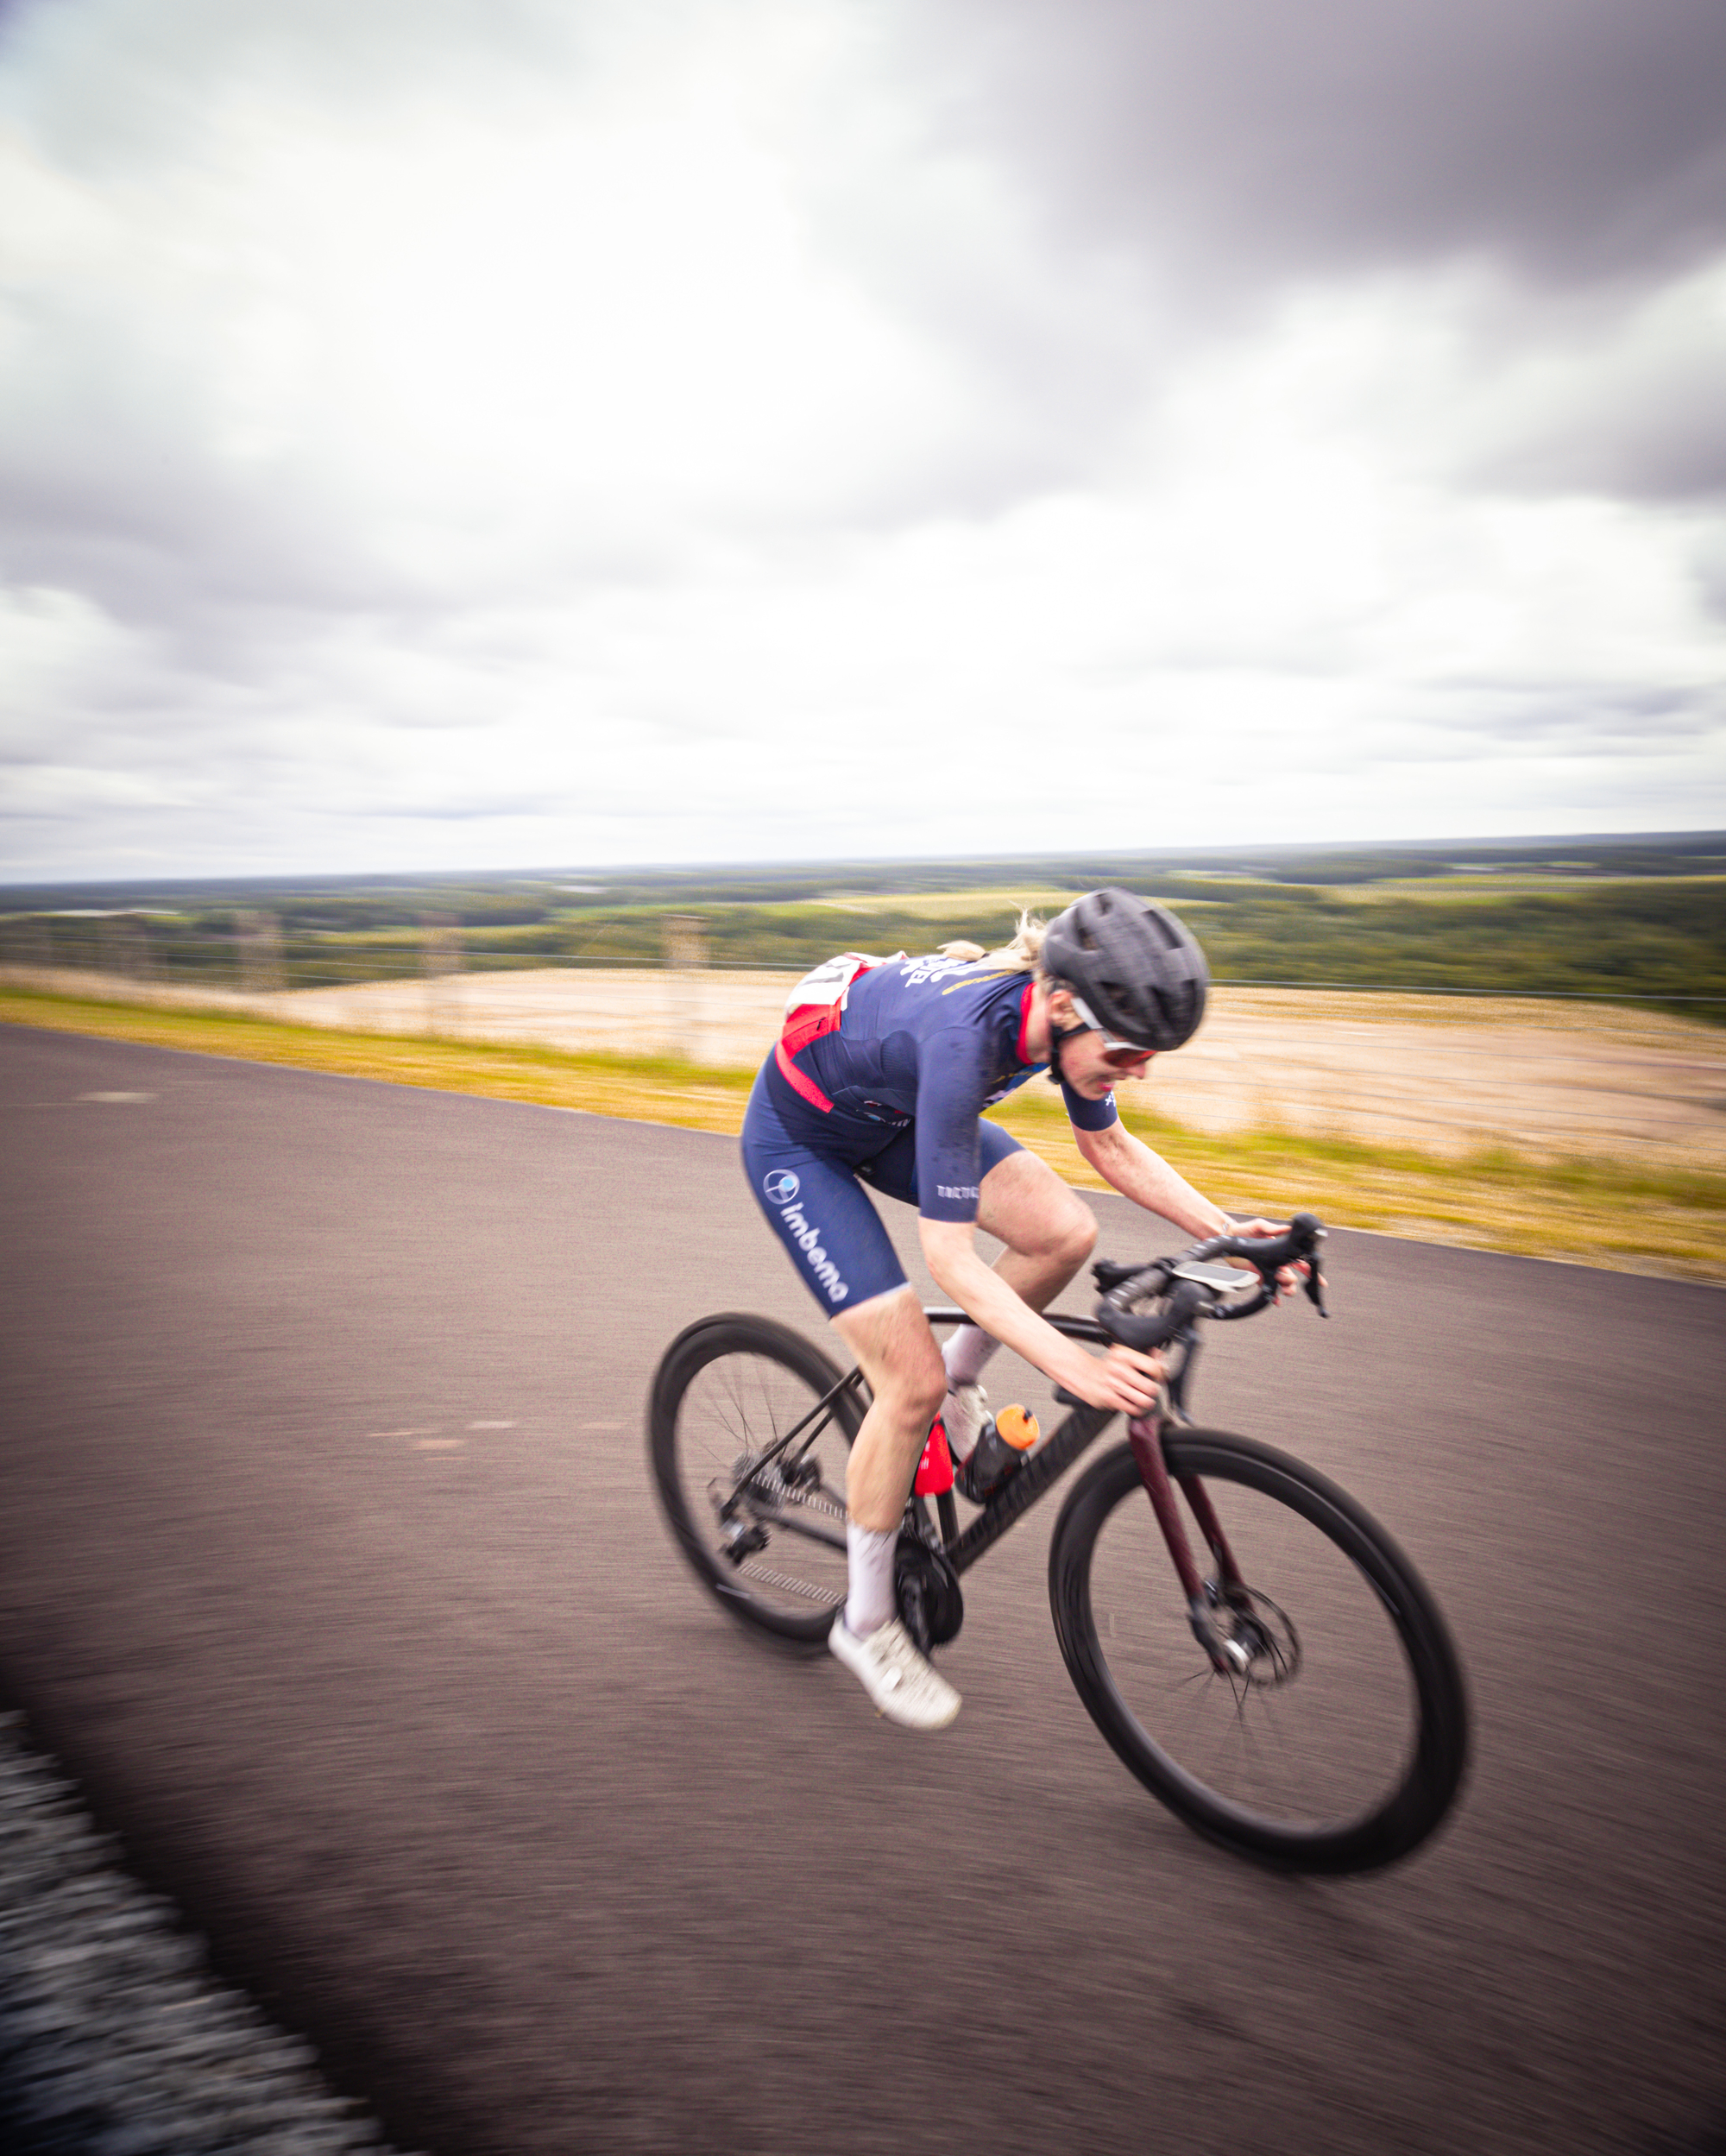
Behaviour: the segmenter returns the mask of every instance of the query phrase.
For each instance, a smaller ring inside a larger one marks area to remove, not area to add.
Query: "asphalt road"
[[[1285,1444],[1338,1478],[1392,1527],[1446,1607],[1469,1667],[1477,1718],[1477,1764],[1452,1826],[1412,1863],[1370,1880],[1320,1884],[1264,1875],[1194,1838],[1125,1776],[1070,1690],[1047,1617],[1047,1505],[967,1579],[967,1629],[944,1659],[967,1703],[951,1732],[915,1738],[877,1720],[838,1667],[758,1643],[704,1598],[669,1547],[643,1472],[642,1402],[662,1346],[692,1316],[730,1307],[820,1323],[746,1197],[728,1140],[130,1046],[0,1031],[4,1238],[0,1675],[151,1882],[173,1891],[230,1974],[317,2044],[340,2085],[372,2100],[397,2141],[442,2152],[1099,2150],[1699,2152],[1723,2145],[1722,1422],[1726,1305],[1718,1291],[1353,1235],[1329,1246],[1336,1323],[1294,1306],[1218,1339],[1198,1398],[1205,1419]],[[1099,1200],[1106,1251],[1144,1251],[1142,1215]]]

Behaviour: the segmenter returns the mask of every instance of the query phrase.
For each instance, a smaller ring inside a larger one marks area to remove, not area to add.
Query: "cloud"
[[[1477,447],[1471,460],[1482,476],[1522,491],[1585,491],[1627,501],[1701,505],[1726,496],[1726,259],[1655,291],[1604,320],[1557,317],[1540,334],[1509,343],[1485,397],[1474,398]]]
[[[1712,686],[1614,690],[1591,682],[1534,684],[1449,684],[1458,706],[1447,720],[1447,730],[1487,737],[1500,752],[1518,753],[1544,746],[1560,754],[1604,748],[1657,755],[1719,735],[1726,725],[1726,697]]]
[[[1726,75],[1726,17],[1711,0],[1521,0],[1515,7],[1458,6],[1455,0],[1333,0],[1320,12],[1271,0],[1226,0],[1205,7],[1152,0],[935,0],[897,16],[906,73],[936,79],[943,131],[995,157],[1043,202],[1064,237],[1081,246],[1125,244],[1189,287],[1240,287],[1483,255],[1540,284],[1647,284],[1717,250],[1726,205],[1726,148],[1718,91]]]
[[[0,18],[0,706],[13,873],[848,854],[1610,825],[1615,758],[1636,772],[1622,813],[1695,825],[1722,799],[1720,426],[1726,237],[1713,192],[1719,128],[1695,92],[1717,16],[1659,0],[1645,18],[1577,0],[1497,13],[1332,11],[1321,52],[1296,11],[1249,6],[885,10],[851,0],[719,0],[267,9],[252,0],[56,0]],[[1591,129],[1599,164],[1569,187]]]

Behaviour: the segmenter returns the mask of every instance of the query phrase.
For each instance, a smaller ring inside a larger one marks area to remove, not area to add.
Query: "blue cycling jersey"
[[[1026,1037],[1034,986],[1029,974],[977,962],[927,956],[901,959],[872,968],[853,980],[838,1027],[809,1041],[790,1061],[802,1084],[771,1059],[763,1075],[779,1114],[822,1151],[860,1162],[881,1150],[893,1134],[915,1125],[917,1202],[922,1217],[965,1222],[976,1218],[981,1176],[980,1113],[1048,1066],[1029,1061]],[[1095,1132],[1118,1119],[1112,1095],[1089,1101],[1061,1082],[1068,1114],[1074,1126]]]

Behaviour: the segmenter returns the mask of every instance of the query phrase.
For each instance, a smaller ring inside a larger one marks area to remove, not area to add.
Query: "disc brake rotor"
[[[1301,1655],[1298,1633],[1289,1617],[1264,1594],[1244,1585],[1222,1591],[1213,1581],[1206,1581],[1206,1596],[1213,1607],[1213,1622],[1242,1679],[1254,1686],[1268,1688],[1288,1684],[1299,1674]]]

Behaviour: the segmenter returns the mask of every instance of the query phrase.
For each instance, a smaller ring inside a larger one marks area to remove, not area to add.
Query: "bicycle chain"
[[[741,1573],[781,1590],[828,1606],[836,1605],[845,1599],[843,1593],[811,1585],[745,1560],[737,1568]]]
[[[796,1504],[819,1515],[844,1523],[847,1516],[844,1504],[786,1482],[775,1466],[772,1466],[754,1478],[752,1486],[778,1503]]]

